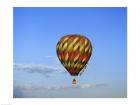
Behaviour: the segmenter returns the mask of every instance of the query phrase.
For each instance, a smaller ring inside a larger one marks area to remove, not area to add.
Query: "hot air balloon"
[[[81,71],[82,71],[84,67],[85,67],[89,60],[91,56],[92,52],[92,47],[91,43],[89,39],[83,35],[75,34],[68,34],[70,35],[66,35],[61,38],[58,42],[56,48],[56,50],[58,58],[62,64],[72,77],[73,76],[78,76],[80,72]],[[76,84],[76,80],[74,79],[73,78],[72,84]]]

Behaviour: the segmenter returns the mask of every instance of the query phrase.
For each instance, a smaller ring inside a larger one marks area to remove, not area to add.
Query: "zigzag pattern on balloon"
[[[64,66],[71,75],[78,75],[81,70],[82,70],[87,63],[92,53],[92,46],[90,41],[89,40],[89,39],[82,35],[73,34],[71,35],[67,35],[61,38],[59,42],[57,44],[57,54],[59,59]]]

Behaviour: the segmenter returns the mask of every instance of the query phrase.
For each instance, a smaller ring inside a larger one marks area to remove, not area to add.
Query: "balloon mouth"
[[[71,76],[78,76],[78,75],[80,71],[78,70],[68,70],[68,72],[69,72]]]

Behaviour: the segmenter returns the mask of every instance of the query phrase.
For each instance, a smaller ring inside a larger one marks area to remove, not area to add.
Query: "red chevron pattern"
[[[57,44],[57,54],[59,59],[63,65],[72,76],[77,76],[81,70],[82,70],[89,60],[92,53],[92,47],[91,43],[89,39],[82,35],[72,34],[68,35],[67,35],[61,38],[59,42]]]

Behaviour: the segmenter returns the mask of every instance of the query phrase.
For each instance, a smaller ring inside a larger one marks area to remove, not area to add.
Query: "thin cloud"
[[[99,87],[104,87],[108,85],[105,83],[99,83],[97,84],[86,84],[76,85],[72,85],[56,86],[40,86],[28,85],[30,84],[26,85],[20,85],[16,84],[14,87],[14,98],[40,98],[45,97],[43,98],[48,97],[58,97],[54,95],[57,94],[59,98],[58,92],[59,93],[61,94],[61,91],[65,91],[66,92],[70,91],[70,89],[75,89],[73,90],[78,89],[76,90],[83,89],[87,89]],[[61,95],[60,96],[61,98]]]
[[[45,58],[53,58],[53,56],[45,56]]]
[[[14,70],[20,70],[30,73],[37,73],[41,74],[46,77],[48,77],[52,75],[54,73],[64,73],[65,72],[64,69],[61,68],[57,66],[53,66],[42,64],[14,64]]]

